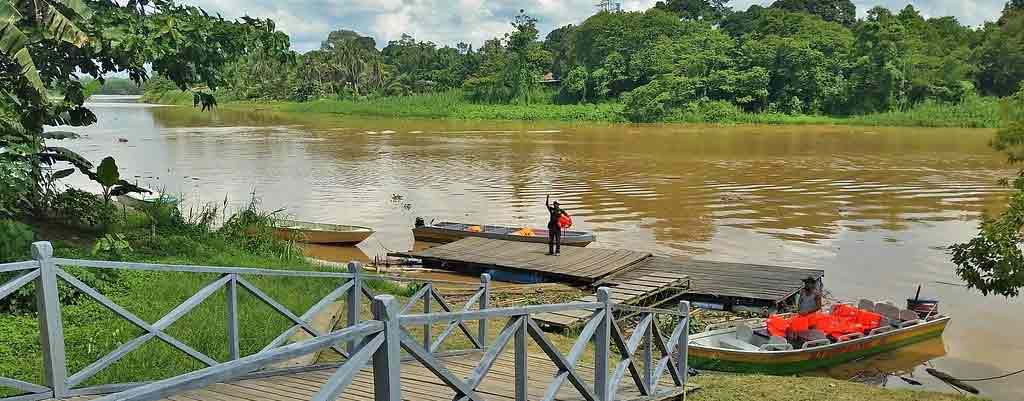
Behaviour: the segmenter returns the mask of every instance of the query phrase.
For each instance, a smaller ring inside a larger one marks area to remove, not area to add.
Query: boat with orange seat
[[[449,222],[441,222],[427,225],[421,219],[417,219],[417,223],[413,230],[415,240],[420,242],[441,243],[450,243],[468,237],[478,237],[513,241],[539,243],[548,243],[548,230],[528,227],[517,227]],[[562,230],[561,245],[585,247],[596,240],[596,236],[592,232]]]
[[[862,300],[858,306],[842,304],[833,307],[831,313],[799,317],[792,314],[774,315],[766,319],[749,319],[708,326],[704,332],[689,336],[689,361],[695,368],[731,372],[774,374],[790,374],[832,366],[902,347],[914,343],[941,336],[951,318],[933,311],[923,315],[908,309],[901,309],[889,302],[878,303]],[[804,338],[793,333],[815,333]]]

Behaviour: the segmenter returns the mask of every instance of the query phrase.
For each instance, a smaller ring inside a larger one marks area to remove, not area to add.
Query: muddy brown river
[[[201,112],[188,108],[141,105],[122,98],[100,98],[92,105],[100,123],[77,131],[85,137],[63,144],[95,160],[114,155],[124,177],[186,197],[186,206],[226,200],[237,208],[255,192],[266,209],[284,208],[286,215],[298,219],[370,226],[378,232],[357,249],[320,249],[317,256],[338,260],[369,257],[414,246],[410,229],[417,218],[542,227],[545,221],[544,196],[549,194],[574,215],[576,227],[597,232],[597,247],[633,248],[665,255],[825,269],[825,283],[834,299],[905,299],[922,283],[923,295],[940,299],[942,310],[955,317],[942,338],[818,373],[844,379],[868,377],[888,387],[913,387],[897,376],[914,378],[932,390],[956,392],[923,371],[929,365],[958,377],[987,377],[1024,367],[1024,300],[982,296],[959,286],[946,246],[972,237],[981,213],[998,211],[1007,194],[995,181],[1014,172],[1000,155],[987,147],[992,130],[810,126],[744,126],[732,127],[590,124],[363,119],[305,115],[280,115],[258,110]],[[1024,374],[1002,380],[976,383],[985,396],[1000,400],[1024,400]]]

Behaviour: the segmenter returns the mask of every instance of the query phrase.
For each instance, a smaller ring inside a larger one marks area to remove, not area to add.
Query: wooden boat
[[[907,320],[895,325],[886,325],[861,336],[844,336],[835,341],[827,339],[805,343],[801,348],[793,349],[791,344],[782,344],[756,334],[747,334],[764,328],[763,323],[752,328],[749,323],[756,323],[758,319],[728,323],[723,325],[712,325],[704,332],[689,336],[689,359],[693,368],[742,373],[790,374],[832,366],[892,350],[914,343],[941,336],[950,320],[949,316],[935,315],[923,319]],[[749,327],[754,330],[743,329],[741,325]]]
[[[117,200],[126,205],[136,209],[159,204],[170,205],[176,205],[180,203],[180,201],[177,197],[156,191],[152,191],[149,193],[131,193],[118,196]]]
[[[287,220],[278,220],[275,229],[275,235],[280,238],[304,243],[323,244],[355,245],[370,237],[374,232],[371,228],[358,226],[329,224]]]
[[[490,225],[483,225],[449,222],[441,222],[429,225],[418,225],[412,230],[416,241],[435,243],[450,243],[468,237],[477,237],[535,243],[548,243],[548,229],[529,229],[533,235],[523,235],[521,227],[514,227]],[[562,231],[561,245],[584,247],[595,241],[596,237],[593,233],[581,231]]]

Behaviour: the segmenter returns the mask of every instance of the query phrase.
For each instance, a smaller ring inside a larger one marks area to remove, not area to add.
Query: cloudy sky
[[[594,12],[596,0],[181,0],[232,18],[246,15],[275,19],[279,28],[291,36],[293,49],[304,51],[318,47],[320,42],[330,31],[341,28],[350,29],[376,38],[379,48],[407,32],[417,38],[451,46],[463,40],[478,46],[488,39],[502,34],[510,29],[509,22],[521,9],[538,18],[542,35],[554,28],[569,23],[578,23]],[[1007,0],[854,0],[860,16],[875,5],[882,5],[892,9],[900,9],[910,2],[926,16],[955,16],[964,24],[975,25],[997,18]],[[625,10],[642,10],[651,7],[657,0],[619,0]],[[732,0],[729,4],[735,9],[744,10],[752,4],[770,4],[772,0]]]

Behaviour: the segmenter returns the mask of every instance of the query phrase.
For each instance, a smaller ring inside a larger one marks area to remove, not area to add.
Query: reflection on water
[[[934,281],[957,282],[945,247],[971,237],[981,212],[998,210],[1006,195],[995,179],[1014,173],[987,145],[992,130],[841,127],[738,127],[579,125],[552,123],[373,120],[317,116],[284,116],[257,110],[204,113],[177,107],[146,108],[108,104],[95,108],[100,123],[81,131],[86,137],[65,144],[95,160],[112,154],[126,173],[141,183],[184,194],[190,202],[224,201],[240,206],[254,190],[268,209],[284,208],[297,219],[371,226],[378,232],[356,250],[315,249],[309,252],[334,260],[363,259],[414,246],[410,230],[415,217],[541,227],[545,221],[543,202],[546,193],[561,201],[581,229],[597,231],[599,240],[594,246],[643,249],[666,255],[695,255],[701,258],[823,268],[832,294],[839,299],[901,299],[911,295],[918,284],[925,284],[925,296],[941,298],[943,310],[955,316],[942,342],[924,345],[945,350],[929,354],[918,346],[862,362],[882,367],[888,361],[909,361],[901,371],[941,354],[929,363],[956,376],[980,376],[1020,368],[1024,350],[1010,334],[1024,331],[1021,301],[984,296]],[[1024,399],[1024,377],[980,385],[989,397]],[[848,371],[828,372],[842,378]]]
[[[940,389],[946,385],[923,370],[928,362],[946,355],[946,348],[941,338],[935,338],[923,342],[904,347],[894,351],[874,357],[855,361],[839,366],[823,370],[815,373],[822,375],[897,388],[920,388],[900,378],[908,378],[921,383],[930,388]]]

